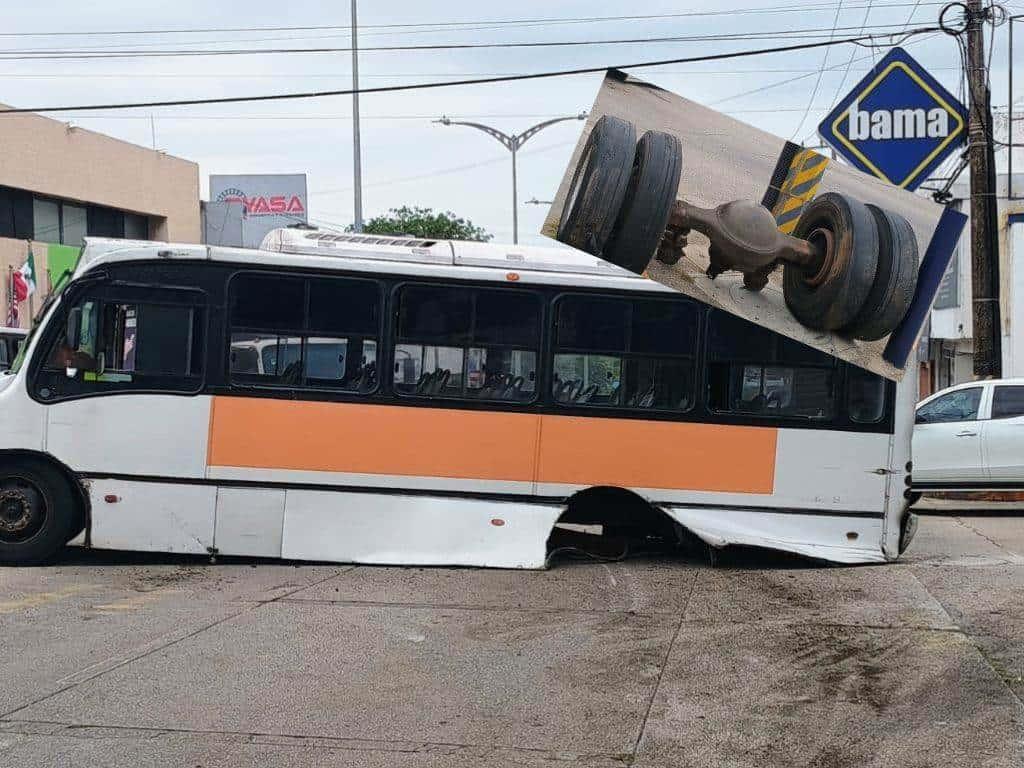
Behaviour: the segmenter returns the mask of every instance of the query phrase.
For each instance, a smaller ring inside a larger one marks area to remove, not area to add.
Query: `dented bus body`
[[[891,382],[578,251],[346,234],[288,228],[270,233],[259,250],[88,239],[73,279],[39,321],[21,364],[0,379],[5,428],[0,434],[0,559],[15,563],[43,559],[67,541],[102,548],[370,563],[544,568],[552,531],[573,507],[573,521],[592,522],[580,499],[640,500],[712,547],[750,544],[842,564],[896,560],[914,530],[906,502],[916,377]]]

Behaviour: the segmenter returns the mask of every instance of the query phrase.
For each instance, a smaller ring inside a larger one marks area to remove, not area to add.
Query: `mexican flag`
[[[34,259],[32,251],[30,246],[26,263],[18,270],[13,273],[14,288],[15,298],[17,302],[22,302],[28,299],[31,294],[35,292],[36,287],[36,283]]]

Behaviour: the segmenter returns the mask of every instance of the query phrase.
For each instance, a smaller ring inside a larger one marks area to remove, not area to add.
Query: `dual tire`
[[[646,131],[637,142],[634,124],[606,114],[596,122],[585,144],[570,185],[557,235],[558,240],[639,274],[645,270],[663,235],[678,190],[682,160],[681,145],[677,137],[664,132]]]
[[[916,288],[919,249],[912,229],[905,217],[838,193],[824,193],[806,205],[793,235],[816,244],[822,259],[811,267],[787,263],[784,268],[783,287],[786,304],[796,319],[811,329],[836,332],[862,340],[877,340],[891,333],[905,317]],[[648,131],[637,140],[633,123],[607,114],[594,123],[572,177],[557,234],[558,240],[638,274],[645,271],[661,240],[678,193],[682,163],[682,149],[678,138],[665,132]]]
[[[869,341],[880,339],[892,332],[906,315],[916,288],[918,265],[917,241],[909,222],[900,215],[838,193],[824,193],[807,205],[794,231],[795,236],[816,245],[821,255],[820,262],[809,268],[790,263],[784,266],[783,287],[786,304],[796,319],[811,329],[836,332],[849,337]]]

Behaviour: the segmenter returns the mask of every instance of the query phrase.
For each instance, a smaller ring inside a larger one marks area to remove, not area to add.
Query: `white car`
[[[979,381],[961,384],[932,395],[917,405],[912,449],[913,491],[946,490],[1024,490],[1024,378]]]

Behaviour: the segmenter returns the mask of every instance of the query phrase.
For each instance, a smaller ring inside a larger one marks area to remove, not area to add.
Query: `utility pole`
[[[479,130],[494,138],[512,153],[512,200],[513,222],[513,243],[518,244],[518,202],[517,179],[517,152],[528,140],[545,128],[564,121],[573,120],[586,120],[587,112],[582,112],[577,115],[562,117],[542,122],[531,127],[519,134],[507,134],[493,127],[475,122],[452,120],[446,116],[432,122],[447,126],[456,125],[468,126]]]
[[[357,27],[357,0],[351,0],[351,29],[353,124],[353,163],[354,185],[354,209],[353,230],[358,233],[363,231],[361,176],[360,119],[359,102],[359,73]]]
[[[981,0],[966,0],[967,75],[969,95],[968,154],[970,169],[970,202],[974,359],[974,374],[980,378],[999,378],[1002,374],[1001,323],[1000,319],[998,229],[991,105],[985,60],[983,24],[987,20],[994,22]]]

